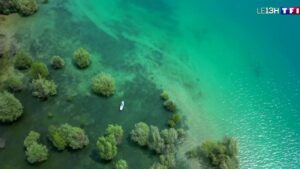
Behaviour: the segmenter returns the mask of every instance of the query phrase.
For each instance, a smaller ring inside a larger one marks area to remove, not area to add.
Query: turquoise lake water
[[[75,124],[87,123],[88,134],[93,135],[91,140],[95,140],[108,123],[113,122],[121,123],[129,131],[135,122],[144,121],[163,127],[167,117],[160,107],[152,108],[161,103],[155,99],[163,89],[168,91],[177,104],[188,128],[188,138],[185,144],[180,147],[178,159],[185,160],[183,153],[207,139],[219,139],[226,135],[238,138],[240,150],[239,156],[241,168],[262,169],[295,169],[300,168],[300,56],[299,52],[300,26],[300,16],[256,15],[256,8],[266,6],[300,6],[295,1],[267,2],[256,0],[249,2],[232,1],[228,2],[193,0],[185,1],[163,0],[116,0],[112,1],[96,0],[70,0],[63,2],[51,2],[43,6],[37,14],[18,23],[19,29],[15,36],[22,48],[30,50],[35,57],[48,62],[51,56],[58,54],[67,59],[67,66],[61,75],[53,71],[53,79],[60,82],[59,93],[76,96],[75,104],[90,105],[86,107],[78,105],[69,106],[63,101],[64,95],[41,105],[37,102],[32,102],[24,92],[19,96],[28,107],[28,112],[45,112],[44,115],[31,116],[23,119],[23,123],[28,124],[32,122],[45,126],[54,123],[44,117],[47,111],[61,112],[61,118],[53,119],[55,123],[63,123],[68,119]],[[117,96],[110,100],[100,99],[90,94],[89,86],[90,79],[100,71],[110,72],[116,79],[118,86]],[[92,54],[92,67],[83,73],[73,68],[70,60],[73,50],[80,46],[87,48]],[[127,159],[132,168],[149,168],[152,162],[149,154],[135,149],[128,143],[121,148],[120,157],[126,158],[134,152],[145,161],[137,162],[134,158]],[[100,165],[89,151],[94,151],[93,147],[83,150],[83,156],[72,155],[72,159],[77,159],[77,169],[99,165],[99,168],[110,168],[111,166]],[[43,164],[45,168],[57,168],[62,160],[69,160],[64,155],[57,153],[49,159],[56,162]],[[129,102],[125,114],[117,114],[112,107],[117,106],[122,98]],[[0,125],[0,131],[6,131],[4,135],[9,138],[15,136]],[[34,168],[24,163],[18,164],[23,168]],[[13,162],[2,156],[0,151],[0,160]],[[21,124],[13,127],[17,131],[21,131]],[[186,164],[185,168],[197,168],[192,164]],[[73,111],[88,112],[80,116]],[[22,130],[20,140],[27,134]],[[66,163],[66,168],[71,168],[72,163]],[[25,129],[39,128],[30,125]],[[41,106],[33,108],[34,104]],[[42,134],[47,129],[41,129]],[[18,158],[23,158],[21,153]],[[89,158],[83,158],[84,154]]]

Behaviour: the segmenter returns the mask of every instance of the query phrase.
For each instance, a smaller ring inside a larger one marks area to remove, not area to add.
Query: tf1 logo
[[[274,15],[278,14],[285,15],[300,15],[300,7],[279,7],[281,8],[275,7],[260,7],[262,8],[257,8],[257,14],[262,15]]]

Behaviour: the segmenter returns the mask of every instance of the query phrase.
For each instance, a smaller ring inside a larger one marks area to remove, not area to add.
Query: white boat
[[[125,102],[123,101],[121,101],[120,110],[121,112],[124,108]]]

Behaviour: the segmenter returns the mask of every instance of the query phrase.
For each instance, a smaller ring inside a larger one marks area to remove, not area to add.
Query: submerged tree
[[[202,143],[202,145],[193,149],[187,153],[188,157],[192,158],[195,157],[203,157],[207,159],[210,163],[213,166],[220,169],[238,169],[239,167],[239,163],[237,157],[238,152],[237,147],[237,142],[234,138],[230,138],[226,137],[221,141],[209,141],[209,140]]]
[[[62,124],[64,125],[56,126],[50,126],[48,130],[49,132],[49,139],[55,147],[59,150],[64,150],[67,146],[75,150],[76,149],[81,149],[88,145],[89,144],[89,140],[84,130],[78,127],[75,127],[68,124]]]
[[[162,100],[166,101],[169,100],[169,96],[167,92],[165,91],[163,91],[160,96]]]
[[[157,153],[163,153],[163,152],[165,148],[164,140],[162,138],[159,131],[158,127],[154,126],[150,126],[150,132],[149,136],[148,147],[153,150]]]
[[[37,61],[33,62],[33,63],[31,67],[31,74],[34,79],[36,79],[40,77],[41,77],[45,78],[49,76],[49,72],[46,64],[42,62],[38,61]]]
[[[176,144],[178,140],[178,134],[177,130],[173,128],[168,128],[170,129],[165,129],[161,131],[161,136],[163,139],[166,145],[167,144]]]
[[[20,101],[13,95],[5,91],[4,92],[0,92],[0,122],[12,122],[18,119],[23,113],[23,107]]]
[[[163,105],[165,109],[171,112],[176,112],[177,108],[176,104],[172,101],[170,100],[166,100],[168,101],[165,101]]]
[[[28,147],[39,140],[40,136],[40,134],[34,131],[30,131],[26,138],[25,138],[24,142],[24,146],[27,147]]]
[[[165,153],[167,154],[160,155],[159,160],[160,158],[160,163],[168,168],[174,168],[176,165],[175,154],[173,153]]]
[[[5,81],[5,85],[8,90],[12,92],[18,92],[22,90],[23,88],[23,82],[22,82],[21,78],[14,74],[12,75]]]
[[[48,150],[46,146],[38,143],[39,137],[40,139],[40,134],[34,131],[30,131],[28,135],[25,139],[24,141],[24,145],[26,150],[25,152],[27,159],[28,162],[31,163],[39,163],[44,161],[47,160],[48,156]]]
[[[151,169],[168,169],[168,167],[164,165],[160,164],[162,163],[155,162],[150,168]]]
[[[62,69],[64,67],[65,63],[65,61],[59,56],[53,56],[51,59],[51,66],[55,69]]]
[[[172,127],[173,128],[177,126],[177,125],[181,120],[181,116],[177,113],[175,113],[175,115],[174,113],[168,121],[169,128],[170,127]]]
[[[107,96],[112,96],[115,92],[115,82],[111,75],[104,73],[100,73],[93,78],[92,83],[92,89],[94,93],[104,96],[109,97]]]
[[[114,136],[113,135],[109,135],[107,136],[102,136],[98,138],[97,143],[97,147],[99,151],[99,156],[100,154],[101,159],[108,160],[112,160],[117,154],[117,144]]]
[[[28,16],[33,14],[36,13],[39,7],[37,1],[35,0],[13,0],[11,1],[15,4],[16,10],[17,8],[18,13],[24,16]]]
[[[112,135],[114,136],[117,143],[118,144],[120,144],[122,141],[123,136],[124,132],[122,126],[118,125],[109,124],[107,128],[106,129],[106,135]]]
[[[74,53],[74,61],[77,67],[81,69],[87,68],[90,64],[91,63],[90,59],[90,55],[88,51],[86,49],[82,48],[78,48]]]
[[[53,146],[57,148],[59,151],[60,149],[60,151],[65,149],[67,145],[67,141],[66,137],[60,128],[55,126],[50,126],[48,129],[49,133],[48,137],[51,142],[52,142]]]
[[[46,100],[49,96],[53,96],[57,94],[57,86],[54,81],[50,81],[40,76],[38,78],[33,80],[32,82],[33,92],[32,91],[33,96],[37,97],[43,100]]]
[[[30,68],[32,64],[33,60],[31,56],[28,53],[24,52],[18,52],[16,55],[15,61],[14,64],[15,68],[19,69],[20,70],[25,70]]]
[[[33,143],[33,144],[26,148],[26,152],[25,153],[27,157],[28,162],[31,163],[39,163],[44,161],[47,160],[48,156],[48,150],[46,146],[41,144],[39,144],[36,142]]]
[[[131,132],[130,135],[131,133],[131,140],[132,140],[137,143],[141,146],[145,146],[149,143],[148,142],[150,130],[149,126],[145,123],[144,122],[140,122],[136,124],[135,124],[134,128]]]
[[[115,165],[115,169],[128,169],[128,166],[126,161],[124,160],[118,160],[116,164]]]

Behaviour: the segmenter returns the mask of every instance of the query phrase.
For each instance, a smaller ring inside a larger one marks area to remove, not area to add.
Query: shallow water
[[[44,135],[42,142],[49,144],[46,139],[47,126],[51,124],[69,123],[84,126],[91,139],[91,145],[79,152],[52,152],[49,160],[39,166],[45,168],[60,168],[63,161],[65,168],[111,168],[113,163],[106,164],[98,159],[94,144],[98,136],[102,135],[107,124],[116,123],[123,125],[128,134],[135,122],[143,121],[163,127],[170,114],[163,110],[158,96],[162,90],[167,90],[178,105],[180,112],[185,118],[185,122],[189,129],[189,138],[181,148],[177,159],[185,160],[183,155],[186,150],[206,139],[216,139],[228,135],[237,137],[240,145],[240,157],[241,168],[298,168],[300,156],[300,108],[298,103],[300,99],[299,56],[296,43],[300,36],[298,31],[300,26],[296,24],[297,16],[256,16],[256,8],[267,5],[276,6],[296,5],[288,2],[282,4],[278,2],[265,4],[256,0],[250,3],[237,2],[201,1],[141,0],[90,1],[71,0],[73,1],[54,2],[44,5],[36,15],[17,22],[18,31],[15,36],[21,48],[30,50],[34,57],[49,63],[50,57],[56,54],[64,57],[67,63],[66,68],[60,71],[51,70],[51,76],[59,85],[59,95],[45,102],[40,102],[30,96],[30,91],[25,91],[18,95],[25,107],[25,116],[12,126],[0,126],[0,136],[8,140],[6,149],[0,151],[0,165],[7,167],[11,165],[21,168],[35,168],[26,164],[22,144],[25,135],[32,129],[39,131]],[[107,99],[96,97],[90,91],[90,78],[102,71],[110,73],[117,79],[117,96]],[[130,168],[148,168],[155,159],[154,155],[137,147],[126,140],[119,150],[118,158],[128,159]],[[92,53],[92,66],[84,71],[75,69],[71,60],[73,51],[82,45]],[[125,112],[118,112],[119,103],[123,98],[126,102]],[[47,119],[47,112],[53,112],[54,119]],[[68,96],[75,97],[72,103],[65,101]]]

